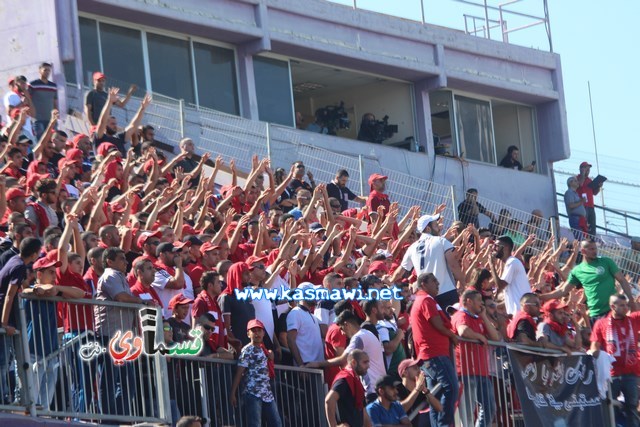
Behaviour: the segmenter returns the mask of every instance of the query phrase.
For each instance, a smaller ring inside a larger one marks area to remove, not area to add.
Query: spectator
[[[342,355],[347,345],[347,337],[341,329],[339,325],[335,324],[335,319],[329,326],[326,334],[324,340],[325,356],[325,360],[329,360]],[[348,300],[343,300],[336,303],[334,307],[335,317],[339,317],[344,311],[352,311],[351,306]],[[335,366],[325,368],[325,382],[329,385],[333,384],[336,375],[340,372],[340,368]]]
[[[334,323],[336,315],[335,310],[336,301],[329,299],[323,299],[319,301],[313,314],[318,318],[322,335],[324,339],[330,326]],[[336,273],[328,273],[323,280],[323,287],[331,293],[333,289],[342,289],[343,287],[342,277]]]
[[[616,293],[616,281],[617,281],[630,302],[631,308],[635,309],[630,285],[625,276],[619,269],[613,260],[607,257],[598,256],[598,250],[596,242],[584,240],[580,244],[583,261],[572,269],[567,280],[553,292],[545,294],[540,298],[546,300],[566,296],[574,288],[583,289],[587,304],[592,325],[600,318],[605,317],[611,308],[608,302],[610,297]]]
[[[347,361],[347,367],[343,370],[339,372],[330,390],[325,399],[325,407],[326,415],[329,427],[343,426],[347,425],[351,427],[362,427],[370,425],[370,421],[367,413],[365,410],[365,390],[359,377],[363,377],[367,375],[370,363],[370,359],[365,351],[355,349],[348,354]]]
[[[581,162],[579,169],[579,175],[577,176],[578,184],[577,192],[585,201],[583,205],[586,211],[586,218],[588,226],[588,232],[590,236],[595,236],[597,232],[594,198],[593,196],[598,195],[602,187],[602,183],[593,189],[591,185],[592,181],[589,177],[590,170],[592,165],[587,162]]]
[[[558,300],[552,300],[545,302],[542,308],[544,315],[543,321],[537,325],[537,338],[546,340],[547,348],[555,349],[563,351],[569,355],[573,350],[580,351],[582,347],[580,328],[578,324],[574,323],[576,330],[575,339],[572,335],[567,325],[570,315],[566,310],[568,305]]]
[[[41,179],[36,185],[34,191],[37,196],[36,201],[28,204],[25,210],[25,216],[35,227],[35,234],[37,238],[42,238],[45,229],[51,225],[58,225],[59,221],[54,207],[57,201],[57,186],[55,181],[51,179]]]
[[[29,87],[29,92],[31,96],[32,103],[35,110],[34,114],[35,120],[33,124],[35,137],[39,141],[49,124],[50,118],[50,111],[58,109],[58,102],[57,85],[48,79],[51,75],[52,67],[50,63],[43,62],[39,68],[39,78],[30,82]]]
[[[195,302],[181,294],[177,294],[169,302],[169,307],[173,315],[168,320],[169,323],[173,330],[174,341],[179,342],[183,342],[190,339],[189,334],[191,322],[186,321],[187,314],[190,312],[191,305]]]
[[[407,357],[404,348],[404,339],[405,335],[403,330],[399,328],[395,320],[391,303],[388,299],[379,302],[379,307],[381,318],[376,325],[379,339],[383,345],[385,356],[385,361],[387,368],[387,372],[391,375],[398,376],[398,365]]]
[[[13,224],[13,227],[9,234],[11,238],[12,245],[5,251],[0,256],[0,269],[6,265],[9,260],[16,255],[18,255],[21,242],[26,238],[33,237],[33,230],[28,224],[24,223]]]
[[[263,343],[263,338],[266,333],[261,322],[254,319],[247,324],[247,333],[251,342],[244,347],[239,357],[238,364],[230,394],[232,406],[237,406],[237,391],[243,376],[245,377],[244,388],[242,395],[244,402],[244,409],[249,426],[258,427],[262,425],[262,417],[265,416],[267,427],[279,427],[283,425],[275,402],[274,391],[271,387],[271,381],[275,376],[273,359],[274,355],[272,351],[266,349]]]
[[[303,187],[299,187],[296,193],[296,198],[297,204],[295,208],[291,209],[288,213],[290,215],[296,220],[298,220],[303,217],[304,212],[311,203],[312,197],[311,192]]]
[[[318,108],[315,113],[315,122],[309,124],[306,128],[307,131],[324,134],[328,134],[329,130],[326,126],[324,117],[326,113],[326,108]],[[298,116],[296,113],[296,120]]]
[[[7,114],[10,118],[15,116],[12,115],[12,110],[17,109],[23,111],[23,119],[21,132],[30,140],[36,140],[33,130],[33,125],[31,116],[37,113],[35,110],[28,87],[27,80],[25,76],[10,77],[8,84],[11,90],[5,94],[3,100],[4,107]],[[51,113],[47,110],[47,114]],[[11,120],[8,124],[12,124]]]
[[[155,278],[156,271],[152,262],[148,259],[140,258],[134,262],[132,271],[133,270],[136,281],[134,286],[131,286],[131,290],[132,294],[139,297],[144,300],[150,300],[155,302],[159,307],[164,308],[162,300],[152,285]]]
[[[500,336],[490,320],[484,307],[481,293],[472,289],[467,289],[463,294],[461,298],[463,309],[456,312],[452,317],[451,321],[453,330],[460,336],[471,340],[480,341],[481,344],[462,341],[456,349],[456,363],[463,387],[462,397],[460,403],[460,418],[464,426],[490,427],[495,416],[496,406],[492,383],[490,377],[488,340],[499,341]],[[474,413],[477,418],[474,424]]]
[[[538,340],[536,334],[536,320],[540,313],[540,299],[536,294],[530,293],[525,293],[520,300],[520,310],[514,316],[507,328],[507,339],[526,345],[545,348],[545,340]]]
[[[340,204],[340,212],[347,210],[349,201],[355,201],[358,203],[362,204],[366,203],[366,199],[353,193],[347,186],[347,183],[349,179],[349,173],[344,169],[339,169],[333,181],[326,186],[329,197],[337,199]]]
[[[379,338],[378,331],[376,326],[379,320],[382,320],[383,318],[380,307],[381,302],[373,299],[369,299],[361,303],[362,308],[365,314],[365,321],[361,324],[361,328],[367,330],[373,334],[378,340]]]
[[[587,221],[585,204],[586,200],[581,197],[576,191],[579,186],[578,179],[575,177],[570,177],[567,181],[568,188],[564,195],[564,201],[570,227],[572,230],[575,238],[579,240],[583,239],[583,233],[588,233]]]
[[[313,362],[324,361],[324,357],[323,344],[319,320],[311,314],[316,309],[316,301],[308,300],[301,300],[296,307],[291,310],[287,316],[287,335],[288,347],[297,366],[303,366]],[[300,284],[297,288],[304,292],[308,290],[315,290],[319,288],[308,282]]]
[[[366,409],[373,426],[383,425],[404,426],[411,426],[411,423],[401,404],[398,400],[398,393],[396,386],[398,382],[391,375],[386,375],[377,381],[375,386],[378,397],[375,401],[369,404]]]
[[[465,281],[459,261],[456,257],[453,244],[445,238],[440,236],[441,230],[440,213],[433,215],[422,215],[417,222],[417,229],[421,234],[420,239],[412,244],[406,251],[401,264],[391,279],[393,283],[398,282],[402,274],[407,277],[414,269],[417,276],[431,271],[438,280],[440,292],[435,299],[443,307],[447,307],[459,301],[458,289],[463,289]]]
[[[413,427],[422,427],[430,424],[429,409],[426,407],[431,406],[431,411],[440,412],[443,410],[439,400],[434,396],[426,385],[426,377],[424,372],[419,367],[419,360],[413,359],[404,359],[398,367],[398,374],[403,382],[397,386],[399,398],[402,400],[402,407],[412,420]]]
[[[463,222],[463,224],[473,224],[476,228],[480,228],[478,215],[481,214],[485,215],[491,219],[494,223],[496,220],[493,214],[477,201],[478,194],[478,190],[474,188],[469,188],[466,193],[465,200],[458,205],[458,214],[459,220]]]
[[[519,259],[512,255],[514,250],[514,244],[512,239],[507,236],[501,236],[495,241],[493,253],[490,259],[490,265],[494,283],[496,283],[498,289],[498,293],[504,292],[504,298],[508,314],[514,314],[518,309],[518,303],[523,295],[531,291],[531,286],[523,264]],[[496,264],[496,260],[500,260],[505,263],[501,275],[498,277],[498,268]]]
[[[514,169],[519,170],[523,170],[529,172],[533,172],[535,167],[535,161],[530,165],[523,168],[522,164],[519,161],[519,154],[520,152],[518,147],[514,145],[508,147],[507,154],[504,156],[499,165],[506,168]]]
[[[204,422],[200,417],[194,416],[183,416],[177,421],[176,426],[177,427],[202,427],[204,426]]]
[[[385,192],[386,188],[386,182],[389,177],[379,174],[371,174],[368,180],[368,183],[370,187],[370,193],[367,199],[366,204],[372,223],[377,218],[379,207],[384,208],[382,217],[384,218],[389,213],[390,205],[390,201],[388,196]]]
[[[375,143],[381,143],[380,137],[376,131],[376,118],[374,114],[370,113],[365,113],[362,118],[357,138],[358,140],[363,141]]]
[[[101,72],[93,72],[93,81],[94,89],[87,93],[85,99],[85,107],[84,109],[85,115],[91,126],[97,126],[102,110],[108,99],[108,94],[105,89],[106,87],[106,76]],[[137,85],[131,85],[124,100],[116,98],[113,103],[120,108],[124,108],[129,101],[133,93],[137,89]]]
[[[306,168],[302,161],[298,161],[293,164],[294,172],[293,177],[290,181],[290,183],[287,188],[290,195],[296,194],[299,188],[301,187],[310,192],[314,191],[315,183],[313,175],[310,171],[306,172],[309,182],[305,181],[304,179]]]
[[[640,425],[640,416],[638,412],[638,334],[640,330],[640,312],[629,313],[629,301],[624,294],[615,294],[610,297],[610,313],[595,322],[591,336],[591,348],[594,358],[598,358],[601,350],[615,357],[611,370],[611,396],[619,396],[621,392],[624,397],[623,410],[624,415],[617,413],[616,418],[617,425],[634,426]]]
[[[255,318],[255,310],[250,301],[238,299],[235,290],[241,290],[250,285],[250,275],[249,268],[245,262],[237,262],[230,267],[227,273],[227,286],[218,299],[219,304],[223,314],[224,324],[227,330],[227,336],[230,342],[236,349],[239,352],[241,348],[249,343],[248,337],[244,334],[234,335],[233,331],[241,331],[246,330],[247,325],[250,320]]]
[[[189,286],[187,283],[187,278],[182,265],[183,261],[183,257],[182,253],[185,246],[188,247],[191,242],[183,243],[163,243],[157,246],[157,260],[155,265],[156,269],[155,276],[152,285],[161,301],[163,309],[163,317],[168,319],[171,315],[171,311],[168,306],[169,301],[176,295],[185,291]]]
[[[435,298],[438,294],[439,282],[433,273],[421,273],[417,279],[417,290],[410,318],[412,327],[414,348],[416,349],[417,357],[423,364],[423,369],[427,377],[427,387],[432,390],[438,383],[442,386],[440,401],[443,411],[436,413],[432,411],[430,415],[432,427],[448,427],[454,423],[455,403],[458,397],[458,382],[453,364],[450,355],[450,344],[458,345],[458,336],[451,331],[451,323],[448,317],[436,302]]]

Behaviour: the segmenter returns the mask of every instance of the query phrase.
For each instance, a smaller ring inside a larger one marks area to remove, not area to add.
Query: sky
[[[579,164],[585,160],[593,164],[592,175],[601,174],[613,181],[635,184],[636,188],[607,183],[603,192],[606,206],[640,214],[640,149],[634,124],[640,123],[638,103],[640,99],[640,87],[637,77],[640,61],[636,44],[632,43],[640,15],[640,0],[583,1],[573,0],[548,0],[553,49],[561,58],[570,145],[572,154],[570,159],[554,164],[554,169],[561,172],[577,172]],[[398,0],[391,2],[380,0],[356,0],[357,7],[415,20],[422,20],[421,5],[423,3],[425,22],[462,30],[465,26],[464,14],[483,17],[485,9],[453,0]],[[541,25],[509,34],[510,43],[549,51],[549,43],[543,26]],[[543,0],[523,0],[507,9],[544,17]],[[505,14],[508,28],[515,28],[534,21]],[[596,160],[589,101],[588,82],[590,83],[598,156]],[[564,192],[567,175],[556,174],[558,190]],[[623,225],[608,217],[612,228],[620,230]],[[488,4],[496,6],[507,0],[488,0]],[[498,29],[491,33],[492,39],[502,39]],[[335,0],[336,3],[352,5],[354,0]],[[640,235],[640,223],[636,223],[632,231]],[[498,12],[491,12],[490,18],[498,19]],[[469,0],[481,5],[484,0]],[[473,20],[467,19],[471,28]],[[479,20],[477,26],[484,25]]]

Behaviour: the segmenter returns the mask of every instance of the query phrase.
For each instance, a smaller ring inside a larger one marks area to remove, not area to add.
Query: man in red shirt
[[[158,231],[152,232],[147,231],[141,233],[137,240],[137,245],[143,252],[143,254],[134,260],[132,264],[133,265],[141,259],[147,259],[154,263],[157,261],[156,252],[157,247],[160,243],[160,239],[162,236],[162,232]],[[137,284],[135,275],[132,269],[127,276],[127,280],[130,286],[131,287]]]
[[[370,216],[373,216],[372,223],[376,216],[379,205],[385,207],[384,216],[389,213],[390,201],[388,195],[385,194],[386,184],[388,177],[380,174],[375,173],[370,176],[367,183],[370,185],[370,193],[367,199],[366,204]]]
[[[433,273],[422,273],[417,280],[417,290],[410,316],[413,333],[414,348],[425,372],[429,389],[433,389],[439,383],[442,387],[442,393],[440,399],[443,408],[442,412],[431,411],[431,426],[436,427],[449,427],[454,424],[455,403],[457,399],[459,390],[458,380],[450,355],[450,344],[458,345],[458,337],[451,329],[451,322],[434,298],[438,295],[439,282]]]
[[[472,289],[467,289],[462,295],[461,299],[463,307],[452,316],[452,328],[459,336],[482,342],[479,344],[462,341],[456,349],[456,365],[458,373],[462,377],[463,389],[462,399],[460,403],[460,416],[464,426],[491,426],[496,407],[492,383],[489,374],[489,351],[487,339],[498,341],[500,336],[487,315],[480,292]],[[474,412],[477,413],[477,420],[474,424]],[[476,402],[478,407],[476,412]]]
[[[592,189],[589,185],[593,181],[589,178],[590,168],[593,166],[587,162],[582,162],[579,167],[580,172],[577,178],[579,185],[578,189],[576,191],[585,201],[584,206],[586,210],[588,227],[588,232],[591,236],[596,234],[596,218],[594,204],[594,196],[600,193],[601,185],[594,189]]]
[[[199,251],[201,252],[202,256],[194,263],[189,264],[186,268],[187,273],[193,281],[194,291],[198,291],[200,280],[204,273],[210,271],[214,271],[218,262],[220,261],[220,246],[211,244],[210,242],[205,242],[200,246]]]
[[[162,301],[156,291],[151,285],[154,281],[156,271],[153,264],[149,259],[140,258],[134,262],[132,269],[135,275],[136,279],[135,285],[131,287],[131,292],[137,296],[144,300],[153,300],[158,307],[164,308]]]
[[[618,413],[616,417],[617,425],[634,426],[640,426],[638,408],[638,377],[640,373],[640,362],[638,356],[638,332],[640,328],[640,312],[628,314],[629,304],[627,297],[623,294],[615,294],[610,297],[611,312],[595,322],[591,336],[591,349],[595,358],[597,358],[600,350],[605,351],[616,358],[612,366],[611,374],[612,378],[611,389],[612,395],[615,399],[622,391],[624,398],[624,418]]]

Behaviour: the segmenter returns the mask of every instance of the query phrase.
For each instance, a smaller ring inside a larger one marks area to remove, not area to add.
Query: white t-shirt
[[[443,237],[422,234],[419,240],[415,242],[407,249],[401,265],[405,270],[410,271],[415,268],[417,276],[424,273],[433,273],[440,284],[439,291],[439,295],[456,289],[455,282],[447,264],[445,253],[454,249],[453,244]]]
[[[519,302],[521,297],[526,293],[532,292],[526,271],[522,262],[515,257],[511,256],[506,260],[505,267],[500,278],[508,283],[504,290],[506,310],[508,314],[514,315],[519,309]]]
[[[398,327],[395,321],[389,320],[379,320],[376,325],[376,328],[378,332],[380,342],[383,344],[387,342],[391,341],[389,331],[390,330],[397,332]],[[389,365],[393,356],[393,352],[392,354],[387,356],[385,353],[385,358],[386,366],[390,366]]]
[[[324,344],[321,335],[319,321],[308,311],[296,305],[287,315],[287,331],[296,330],[297,334],[296,343],[298,347],[303,363],[318,361],[324,361]]]
[[[271,340],[273,341],[274,330],[273,309],[273,305],[270,299],[264,298],[258,299],[252,299],[251,302],[254,308],[255,314],[255,318],[259,320],[264,324],[266,332],[267,332]]]
[[[290,288],[288,280],[289,276],[288,271],[285,275],[285,278],[282,278],[279,274],[275,279],[272,285],[271,289],[277,289],[281,293]],[[276,309],[278,318],[289,310],[289,305],[286,301],[279,304],[272,303]],[[269,276],[273,273],[269,266],[266,270]]]
[[[194,292],[191,278],[184,272],[185,286],[183,289],[167,289],[165,284],[173,277],[165,270],[156,270],[155,277],[151,286],[155,288],[157,294],[163,305],[163,317],[166,319],[172,316],[172,310],[170,310],[168,306],[171,299],[176,295],[182,293],[187,299],[194,299]],[[187,315],[183,321],[190,325],[191,323],[191,309],[189,308]]]
[[[345,351],[347,354],[355,349],[363,350],[370,357],[370,364],[367,374],[360,378],[367,394],[376,393],[375,385],[379,378],[386,375],[386,366],[384,360],[384,349],[381,343],[375,335],[368,330],[364,329],[360,329],[357,333],[352,336]]]

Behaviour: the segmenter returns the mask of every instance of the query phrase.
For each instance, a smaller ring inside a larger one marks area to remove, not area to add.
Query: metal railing
[[[17,334],[10,337],[0,328],[0,355],[11,355],[0,361],[0,389],[3,399],[0,403],[0,411],[28,413],[32,416],[86,421],[124,423],[174,423],[182,415],[198,415],[208,420],[208,426],[233,425],[240,427],[248,425],[242,397],[237,408],[231,406],[230,393],[237,362],[196,356],[148,354],[146,334],[153,329],[155,336],[163,337],[162,322],[150,322],[140,315],[141,305],[86,299],[41,298],[20,294]],[[322,370],[276,365],[274,385],[276,402],[285,426],[325,426],[324,399],[326,389]],[[97,325],[93,323],[97,313],[110,319]],[[61,316],[65,327],[58,329],[57,314]]]

